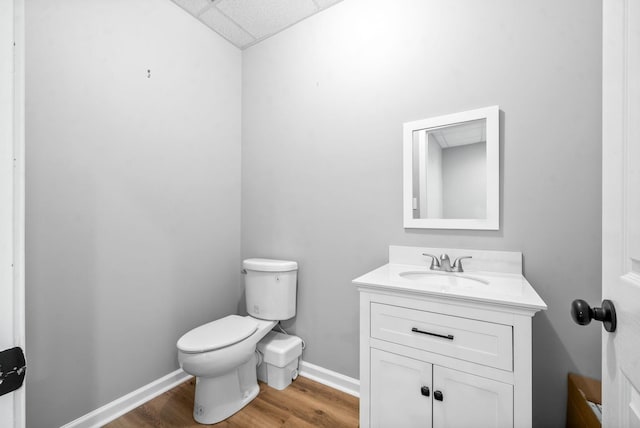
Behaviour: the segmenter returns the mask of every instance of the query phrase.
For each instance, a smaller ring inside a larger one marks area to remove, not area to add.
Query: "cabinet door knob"
[[[443,401],[443,393],[441,391],[437,390],[438,391],[434,391],[434,399],[439,401]]]
[[[429,397],[430,395],[430,390],[428,386],[422,386],[421,389],[421,394],[424,396]]]

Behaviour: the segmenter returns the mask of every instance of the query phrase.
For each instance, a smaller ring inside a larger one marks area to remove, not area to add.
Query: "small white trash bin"
[[[258,367],[257,375],[258,379],[279,390],[285,389],[298,374],[299,358],[302,353],[302,340],[296,336],[283,334],[275,331],[270,331],[257,345],[257,349],[262,357],[262,362]]]

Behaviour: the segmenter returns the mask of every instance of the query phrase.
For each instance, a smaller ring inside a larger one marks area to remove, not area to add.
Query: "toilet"
[[[291,319],[296,313],[297,262],[291,261],[252,258],[243,261],[243,273],[245,273],[245,297],[248,316],[230,315],[198,327],[184,334],[177,342],[179,365],[185,372],[196,377],[196,384],[193,416],[196,421],[203,424],[217,423],[229,417],[244,407],[258,395],[256,346],[260,340],[264,338],[280,320]]]

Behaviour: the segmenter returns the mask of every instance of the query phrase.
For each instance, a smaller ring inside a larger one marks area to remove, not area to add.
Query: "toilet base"
[[[211,424],[219,422],[231,416],[243,408],[257,396],[259,392],[256,373],[256,359],[253,355],[249,360],[233,370],[219,376],[210,378],[204,377],[196,377],[195,398],[193,416],[198,423],[205,424]]]

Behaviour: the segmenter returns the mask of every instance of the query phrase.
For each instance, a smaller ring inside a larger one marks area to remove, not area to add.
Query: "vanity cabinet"
[[[371,348],[371,410],[370,414],[372,427],[484,427],[506,427],[513,425],[513,389],[511,385],[392,353]]]
[[[374,292],[362,288],[360,293],[361,327],[361,427],[422,427],[426,428],[479,427],[531,427],[531,315],[517,310],[463,301],[458,302],[435,296],[411,296],[404,293]]]
[[[546,309],[546,305],[522,275],[522,254],[515,252],[507,252],[390,246],[389,263],[352,280],[359,290],[360,332],[360,427],[489,428],[530,428],[532,424],[532,361],[531,320],[537,311]],[[425,265],[424,253],[474,257],[466,263],[464,273],[435,273]]]

